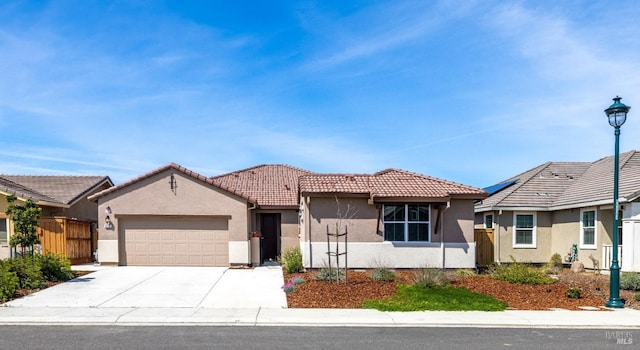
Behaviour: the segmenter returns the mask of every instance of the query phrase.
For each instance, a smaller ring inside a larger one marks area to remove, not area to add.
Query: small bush
[[[526,264],[517,262],[512,258],[513,263],[509,264],[496,265],[491,272],[491,277],[500,280],[506,281],[511,283],[535,285],[553,284],[555,280],[546,276],[541,270]]]
[[[565,293],[568,298],[573,299],[577,299],[581,298],[582,289],[576,287],[572,287],[567,289],[566,293]]]
[[[301,251],[299,247],[290,248],[285,250],[281,258],[283,266],[286,272],[290,274],[301,272],[303,268],[302,259],[302,255]]]
[[[639,292],[635,294],[635,299],[636,301],[640,301],[640,292]]]
[[[389,269],[387,268],[375,268],[371,274],[371,278],[376,281],[388,282],[392,282],[395,281],[396,277],[395,273]]]
[[[46,281],[66,281],[74,277],[73,272],[71,269],[71,264],[68,258],[63,255],[58,255],[51,253],[46,253],[43,255],[39,256],[42,274]]]
[[[40,260],[37,256],[23,256],[16,258],[10,259],[11,269],[16,275],[19,281],[19,288],[28,289],[39,289],[45,286],[45,280],[41,271]]]
[[[556,274],[562,270],[563,266],[562,258],[559,253],[554,253],[551,257],[549,262],[545,264],[544,269],[545,272],[551,274]]]
[[[302,277],[298,276],[294,276],[286,283],[281,287],[286,294],[288,294],[294,291],[295,291],[297,286],[304,283],[305,281]]]
[[[414,285],[418,287],[427,289],[431,288],[435,286],[440,286],[448,284],[448,279],[442,270],[435,268],[424,268],[414,272]]]
[[[640,273],[630,272],[623,272],[620,277],[620,288],[623,289],[627,290],[640,291]]]
[[[340,280],[344,279],[344,272],[341,270],[335,268],[331,269],[327,268],[322,268],[316,275],[316,279],[321,281]]]
[[[11,269],[10,263],[6,260],[0,260],[0,302],[4,302],[13,296],[18,288],[19,282],[18,278],[15,273]]]
[[[295,286],[305,283],[305,280],[301,277],[299,276],[295,276],[291,278],[290,282]]]

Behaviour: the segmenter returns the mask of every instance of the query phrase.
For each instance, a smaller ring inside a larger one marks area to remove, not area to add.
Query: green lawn
[[[393,296],[380,300],[368,300],[363,303],[363,308],[374,309],[382,311],[489,311],[502,311],[507,308],[507,304],[492,297],[482,294],[471,292],[463,287],[441,286],[436,286],[429,288],[423,288],[412,285],[399,285],[397,293]]]

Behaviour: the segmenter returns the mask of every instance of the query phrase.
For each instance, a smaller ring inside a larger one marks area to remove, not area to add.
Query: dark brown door
[[[275,260],[279,253],[280,223],[280,214],[261,214],[262,246],[262,259],[267,260],[271,259]]]

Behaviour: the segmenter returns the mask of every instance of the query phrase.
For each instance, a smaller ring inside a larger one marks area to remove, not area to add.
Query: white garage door
[[[172,266],[229,266],[228,251],[228,219],[189,217],[143,217],[141,218],[129,218],[119,219],[123,234],[121,247],[120,264],[125,265]]]

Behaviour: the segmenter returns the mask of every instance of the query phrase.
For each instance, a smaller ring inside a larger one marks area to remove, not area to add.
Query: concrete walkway
[[[284,309],[249,307],[251,308],[208,308],[204,307],[190,308],[149,308],[101,307],[97,308],[79,307],[0,307],[0,324],[95,325],[214,325],[263,326],[343,326],[366,327],[379,326],[426,327],[488,327],[511,328],[585,328],[618,330],[623,329],[640,329],[640,311],[628,309],[612,311],[539,311],[465,312],[382,312],[374,310],[352,309]]]
[[[464,312],[385,312],[361,309],[286,309],[286,297],[280,288],[283,282],[282,271],[279,266],[241,270],[223,268],[133,267],[98,268],[96,272],[0,306],[0,324],[149,325],[230,325],[253,326],[359,326],[450,327],[480,327],[575,328],[640,329],[640,310],[626,309],[607,311],[570,311],[564,310],[544,311]]]

